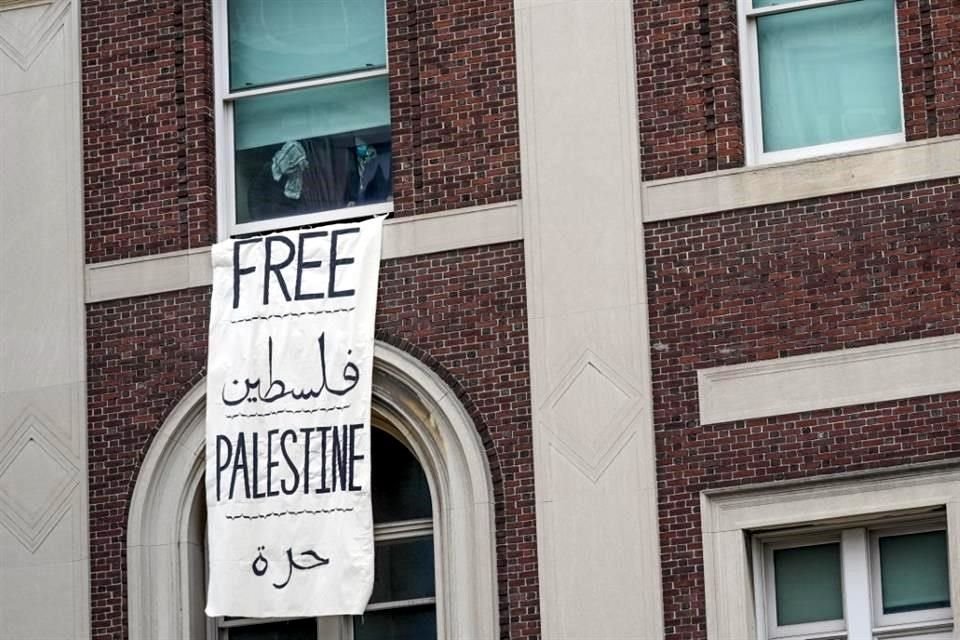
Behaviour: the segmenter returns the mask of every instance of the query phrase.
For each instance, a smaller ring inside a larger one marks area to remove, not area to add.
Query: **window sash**
[[[226,7],[225,25],[229,63],[227,86],[243,88],[277,85],[302,79],[339,75],[385,66],[387,53],[385,0],[352,0],[348,3],[324,1],[306,7],[301,0],[224,0]]]
[[[278,231],[309,225],[334,222],[393,212],[393,198],[384,202],[354,206],[239,223],[237,221],[235,186],[236,182],[234,123],[234,101],[244,97],[277,93],[389,75],[389,54],[385,66],[367,70],[328,75],[235,91],[231,91],[229,73],[230,68],[227,0],[213,0],[213,14],[214,78],[217,201],[217,239],[221,240],[242,235]]]
[[[741,73],[742,109],[744,136],[744,144],[747,166],[795,161],[810,158],[847,153],[905,143],[905,130],[901,69],[899,58],[899,29],[894,7],[894,46],[897,52],[897,76],[900,128],[898,132],[773,151],[764,151],[760,72],[760,57],[757,27],[757,19],[764,16],[864,1],[867,0],[802,0],[754,9],[752,0],[738,0],[738,31],[740,35],[739,58]]]
[[[952,606],[939,608],[887,614],[883,612],[880,547],[879,542],[881,537],[940,531],[946,532],[946,528],[942,522],[917,523],[911,526],[893,526],[873,529],[870,533],[870,560],[872,569],[871,576],[871,593],[874,603],[874,622],[879,632],[885,627],[896,627],[921,623],[951,620]]]
[[[859,2],[864,0],[798,0],[770,6],[758,8],[753,8],[753,0],[744,0],[747,2],[744,12],[747,16],[752,18],[756,17],[825,6],[843,4],[853,2]]]
[[[304,89],[384,76],[390,73],[386,66],[374,69],[302,80],[263,87],[259,87],[226,93],[222,97],[222,101],[231,102],[244,98],[270,94],[275,94]]]
[[[947,530],[942,516],[919,518],[903,514],[887,517],[880,522],[874,519],[851,524],[813,527],[803,532],[795,531],[761,532],[751,536],[756,627],[761,640],[824,640],[838,638],[874,638],[878,640],[908,637],[912,640],[936,640],[952,637],[953,621],[953,602],[950,607],[883,615],[880,570],[879,537]],[[772,551],[840,541],[841,547],[842,592],[845,624],[841,626],[834,621],[783,626],[776,626],[776,606]]]
[[[821,637],[832,638],[844,637],[846,629],[846,603],[844,602],[844,618],[833,620],[787,625],[779,625],[777,620],[776,591],[774,563],[774,552],[780,550],[842,542],[840,535],[829,533],[766,543],[756,542],[755,567],[759,568],[760,579],[756,581],[755,589],[758,614],[763,614],[757,629],[765,629],[767,638]],[[843,549],[841,549],[841,575],[843,568]],[[843,594],[843,583],[841,589],[841,598]]]

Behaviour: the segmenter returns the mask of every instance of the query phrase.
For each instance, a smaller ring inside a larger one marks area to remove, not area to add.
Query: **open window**
[[[214,0],[218,159],[218,197],[221,237],[365,216],[392,210],[391,144],[384,0]]]

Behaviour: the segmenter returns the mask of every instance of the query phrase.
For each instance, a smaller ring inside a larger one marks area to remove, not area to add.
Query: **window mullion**
[[[871,587],[869,561],[870,556],[867,532],[863,527],[843,530],[841,538],[842,552],[842,566],[844,605],[848,640],[869,640],[872,636]]]
[[[317,640],[352,640],[352,625],[349,624],[350,618],[346,616],[336,616],[332,617],[321,617],[317,618]]]

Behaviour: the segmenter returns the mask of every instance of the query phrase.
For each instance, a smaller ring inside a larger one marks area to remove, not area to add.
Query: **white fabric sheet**
[[[381,248],[382,217],[366,221],[219,243],[213,247],[213,291],[211,308],[206,417],[207,448],[206,477],[209,576],[207,614],[252,617],[362,614],[372,591],[374,542],[370,493],[370,410],[377,283]]]

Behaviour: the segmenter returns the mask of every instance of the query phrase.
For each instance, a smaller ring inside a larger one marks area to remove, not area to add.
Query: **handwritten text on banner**
[[[207,614],[252,617],[309,616],[361,614],[371,594],[373,575],[373,535],[370,496],[370,411],[376,294],[381,245],[382,217],[367,221],[219,243],[213,247],[213,294],[211,308],[206,421],[206,480],[209,575]]]

